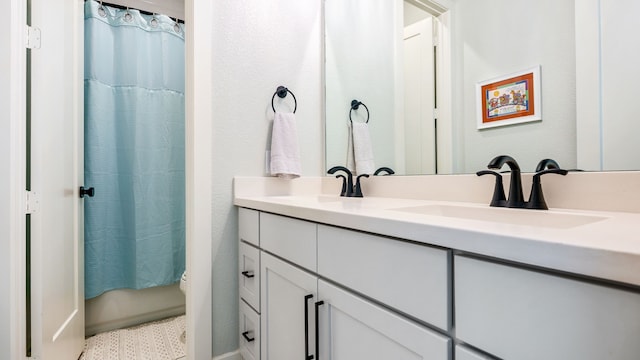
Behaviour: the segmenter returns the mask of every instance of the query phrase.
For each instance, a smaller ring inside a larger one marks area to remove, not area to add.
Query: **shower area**
[[[179,14],[185,7],[180,0],[121,0],[106,2],[90,0],[85,2],[84,79],[84,159],[86,192],[84,226],[85,250],[85,336],[185,314],[185,296],[180,286],[185,270],[185,70],[184,24]]]

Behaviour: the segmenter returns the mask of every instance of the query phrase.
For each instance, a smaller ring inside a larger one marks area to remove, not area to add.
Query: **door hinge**
[[[35,213],[39,210],[39,206],[40,198],[38,193],[31,191],[26,191],[25,202],[25,213],[27,214],[31,214]]]
[[[438,109],[433,109],[433,117],[434,119],[438,119]]]
[[[39,28],[26,25],[26,48],[31,49],[39,49],[41,46],[41,32]]]

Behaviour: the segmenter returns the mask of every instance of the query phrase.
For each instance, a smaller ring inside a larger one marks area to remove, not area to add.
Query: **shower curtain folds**
[[[122,10],[100,5],[94,1],[86,1],[85,9],[85,185],[95,187],[95,197],[85,200],[85,298],[92,298],[110,290],[121,288],[139,289],[178,282],[185,267],[185,124],[184,73],[184,26],[163,15],[145,15],[136,10]]]

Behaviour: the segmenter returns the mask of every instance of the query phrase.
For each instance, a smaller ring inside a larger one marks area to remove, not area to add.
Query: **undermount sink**
[[[475,206],[434,204],[414,207],[395,208],[389,210],[434,216],[439,216],[497,223],[561,229],[566,229],[593,223],[607,219],[606,217],[582,214],[548,211],[503,208]]]

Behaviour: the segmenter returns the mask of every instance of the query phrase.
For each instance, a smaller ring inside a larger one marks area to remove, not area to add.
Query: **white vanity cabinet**
[[[456,256],[454,260],[455,288],[455,315],[456,337],[468,344],[503,359],[592,360],[612,359],[619,360],[640,360],[640,293],[560,276],[556,274],[540,272],[463,256]]]
[[[447,286],[447,254],[444,250],[426,247],[428,252],[422,253],[422,246],[413,244],[407,249],[404,242],[362,234],[268,213],[259,212],[258,219],[245,215],[240,217],[240,227],[245,226],[246,219],[259,223],[259,259],[260,291],[257,297],[260,306],[256,312],[260,328],[250,342],[245,336],[245,323],[251,324],[255,322],[241,313],[241,353],[244,359],[279,360],[346,360],[363,359],[450,360],[452,350],[451,339],[412,320],[402,314],[409,313],[414,303],[396,302],[391,294],[401,290],[401,295],[414,293],[413,288],[421,286],[419,276],[411,280],[395,281],[415,269],[401,269],[386,262],[378,262],[379,257],[385,254],[397,259],[407,255],[409,250],[421,255],[430,266],[425,270],[414,257],[416,270],[425,273],[443,274],[443,278],[434,289],[435,296],[426,294],[422,305],[431,307],[435,302],[431,299],[443,297],[441,324],[433,326],[448,327]],[[365,270],[362,274],[369,278],[359,284],[352,278],[341,276],[344,271],[348,272],[359,267]],[[376,252],[369,261],[364,261],[363,255],[368,253],[366,241],[375,243]],[[253,313],[245,295],[241,292],[241,312]],[[243,256],[255,248],[242,250],[248,246],[241,236],[241,262],[247,263]],[[345,248],[329,241],[320,246],[327,237],[344,240]],[[379,281],[387,285],[386,291],[380,292],[375,284]],[[395,270],[397,279],[389,273],[384,278],[376,279]],[[391,247],[381,244],[382,240],[388,241]],[[351,257],[350,267],[343,262]],[[318,272],[321,263],[324,274]],[[400,254],[394,254],[396,247]],[[253,210],[239,209],[244,212]]]

